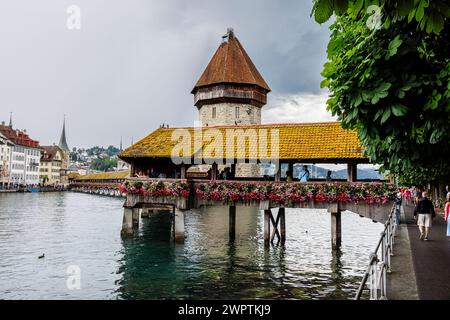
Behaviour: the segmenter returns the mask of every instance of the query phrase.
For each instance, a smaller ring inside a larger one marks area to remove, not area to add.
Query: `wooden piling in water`
[[[121,232],[122,237],[128,237],[133,235],[133,231],[132,218],[133,209],[131,208],[124,208],[124,212],[123,221]]]
[[[286,233],[285,214],[285,208],[283,207],[284,208],[279,208],[279,212],[278,212],[280,223],[281,242],[282,245],[284,245],[286,240]]]
[[[137,228],[139,227],[140,211],[142,209],[138,208],[133,208],[132,211],[132,223],[133,227]]]
[[[173,238],[175,243],[184,243],[185,237],[185,228],[184,217],[184,213],[182,210],[176,209],[174,211],[174,216],[172,221],[173,231]]]
[[[141,213],[141,217],[144,218],[148,218],[149,216],[149,210],[151,209],[147,208],[142,208]]]
[[[341,246],[342,239],[341,226],[341,211],[340,207],[338,203],[334,204],[331,204],[329,208],[330,215],[331,219],[331,235],[332,249],[335,250],[339,249]]]
[[[231,205],[230,207],[229,205],[229,239],[230,241],[234,241],[235,240],[236,232],[236,207],[235,205]]]
[[[271,211],[270,209],[266,209],[265,211],[264,209],[264,243],[265,247],[269,247],[270,243],[270,223]]]

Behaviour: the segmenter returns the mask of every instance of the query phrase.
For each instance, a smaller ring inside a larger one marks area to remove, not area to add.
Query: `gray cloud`
[[[280,95],[274,95],[265,109],[262,118],[263,121],[269,123],[274,122],[278,123],[307,122],[319,122],[336,121],[336,117],[333,117],[326,109],[326,101],[328,98],[328,92],[324,91],[317,94],[309,93],[284,94]]]
[[[214,1],[84,0],[56,1],[48,0],[32,1],[2,1],[0,5],[0,37],[2,44],[0,55],[0,119],[7,121],[10,110],[14,113],[15,127],[27,128],[29,133],[44,144],[58,142],[63,114],[67,114],[68,141],[71,146],[81,146],[118,144],[120,136],[124,136],[124,143],[143,137],[164,122],[173,125],[192,125],[197,116],[190,91],[216,49],[227,27],[232,27],[273,91],[268,97],[275,102],[304,94],[314,96],[321,95],[319,88],[321,67],[325,61],[325,51],[329,33],[327,26],[319,26],[310,17],[311,1]],[[71,3],[81,7],[81,31],[69,31],[66,27],[66,9]],[[268,118],[274,118],[276,114],[273,103],[267,108]],[[283,110],[293,108],[274,103]]]

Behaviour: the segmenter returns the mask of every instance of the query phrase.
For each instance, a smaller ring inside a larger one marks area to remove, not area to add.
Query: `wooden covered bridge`
[[[180,242],[184,240],[184,215],[187,210],[205,205],[225,205],[229,207],[229,239],[234,240],[237,208],[241,206],[254,206],[264,211],[264,237],[266,245],[276,242],[284,243],[286,239],[285,208],[312,208],[329,209],[331,221],[331,238],[334,249],[341,245],[341,211],[348,210],[375,221],[384,222],[390,213],[394,188],[384,183],[368,183],[358,182],[356,173],[358,163],[368,163],[364,156],[355,132],[342,129],[339,122],[329,123],[256,125],[235,127],[223,126],[192,128],[160,128],[122,152],[119,157],[131,165],[130,177],[120,189],[126,196],[122,234],[131,235],[139,220],[139,213],[156,207],[169,206],[173,215],[172,234],[175,241]],[[326,181],[322,178],[300,183],[292,173],[294,164],[347,164],[348,181]],[[260,176],[240,178],[235,177],[236,167],[243,163],[257,165],[268,161],[275,164],[276,172],[272,177]],[[206,179],[189,177],[190,168],[199,166],[207,166],[209,174]],[[268,152],[252,152],[252,148],[257,148],[262,144],[267,147]],[[227,168],[231,174],[224,181],[221,173]],[[256,136],[257,144],[253,143]]]
[[[122,235],[131,235],[139,220],[139,214],[155,208],[170,206],[173,218],[172,234],[176,241],[184,240],[184,214],[187,210],[203,205],[229,205],[229,221],[230,239],[234,240],[237,208],[242,205],[257,207],[264,211],[264,236],[266,245],[274,241],[284,242],[286,238],[285,227],[285,208],[328,208],[332,222],[331,238],[334,247],[339,247],[341,239],[341,210],[349,210],[377,221],[385,222],[390,210],[389,204],[393,192],[389,186],[358,183],[357,164],[368,163],[355,132],[343,129],[339,122],[280,124],[261,124],[261,116],[270,88],[235,35],[233,29],[228,29],[215,53],[192,90],[201,126],[195,127],[169,128],[162,126],[121,153],[118,157],[130,164],[130,177],[117,179],[127,181],[119,187],[116,180],[111,182],[118,189],[120,194],[126,194]],[[294,174],[295,164],[347,164],[347,181],[326,181],[322,179],[311,179],[307,182],[301,182]],[[100,181],[99,175],[74,179],[74,188],[102,188],[101,184],[109,183],[107,178]],[[275,168],[272,174],[259,174],[260,166]],[[271,209],[279,209],[275,216]]]
[[[127,171],[108,172],[85,174],[87,175],[81,175],[74,173],[69,174],[69,183],[71,191],[93,194],[109,196],[125,196],[120,192],[119,187],[130,177],[128,169]]]

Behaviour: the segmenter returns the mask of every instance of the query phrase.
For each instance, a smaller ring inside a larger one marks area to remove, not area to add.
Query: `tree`
[[[117,158],[113,159],[109,158],[105,158],[101,159],[102,158],[97,158],[92,161],[91,168],[95,170],[104,171],[109,171],[117,167]]]
[[[42,179],[42,184],[44,185],[49,181],[49,177],[46,175],[44,175]]]
[[[312,14],[318,23],[323,23],[329,20],[333,14],[340,16],[350,14],[353,18],[360,17],[365,14],[370,7],[374,5],[382,9],[389,10],[389,17],[395,20],[405,18],[410,22],[415,21],[420,30],[424,30],[428,33],[432,33],[439,34],[444,27],[444,19],[450,17],[450,7],[447,0],[398,0],[396,1],[390,0],[314,0]]]
[[[330,28],[332,32],[327,51],[329,61],[324,65],[322,86],[329,88],[331,95],[327,103],[328,109],[341,120],[344,128],[355,129],[365,149],[365,153],[373,163],[382,163],[385,168],[401,176],[405,182],[415,180],[415,172],[422,177],[427,177],[429,182],[445,181],[450,178],[450,129],[450,38],[449,11],[445,1],[428,1],[422,0],[404,1],[350,1],[348,6],[343,5],[344,1],[330,0],[315,0],[313,14],[318,22],[325,22],[334,11],[338,16]],[[382,7],[378,12],[374,9],[368,13],[363,9],[374,2]],[[378,14],[381,24],[373,24],[373,17],[370,13]]]

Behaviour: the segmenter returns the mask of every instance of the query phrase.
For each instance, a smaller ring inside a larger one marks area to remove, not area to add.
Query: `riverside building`
[[[11,159],[12,147],[15,145],[0,132],[0,187],[2,188],[8,186],[10,183],[10,171]]]
[[[27,134],[26,130],[13,129],[12,122],[10,119],[10,124],[7,126],[3,124],[0,127],[0,131],[8,140],[12,142],[9,169],[9,183],[16,185],[39,185],[39,172],[41,152],[41,148],[38,141],[34,140]]]

